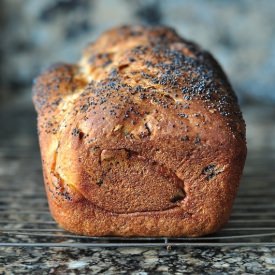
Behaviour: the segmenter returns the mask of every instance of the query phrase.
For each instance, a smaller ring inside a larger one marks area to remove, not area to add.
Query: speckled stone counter
[[[99,274],[103,273],[112,274],[182,274],[184,273],[193,274],[275,274],[275,248],[206,248],[179,248],[168,251],[164,249],[123,248],[111,249],[42,249],[0,248],[0,260],[2,267],[0,267],[0,274]]]
[[[5,197],[5,190],[12,184],[18,185],[25,184],[26,188],[19,193],[15,190],[13,194],[14,201],[10,202],[17,210],[28,205],[34,208],[47,207],[45,198],[37,205],[32,194],[38,192],[43,195],[43,188],[40,163],[37,144],[35,115],[32,106],[22,107],[22,101],[18,104],[10,106],[1,106],[0,111],[0,204],[1,221],[0,240],[0,274],[99,274],[103,273],[112,274],[180,274],[184,273],[199,274],[275,274],[275,247],[254,246],[238,247],[173,247],[168,251],[166,247],[158,248],[131,247],[127,248],[92,248],[24,247],[20,246],[16,247],[1,246],[1,242],[6,241],[5,236],[1,230],[6,227],[5,219],[16,217],[16,213],[6,217],[2,211],[6,206],[5,201],[10,199]],[[258,106],[248,107],[244,106],[243,108],[248,127],[248,144],[249,148],[267,151],[268,149],[274,156],[270,159],[275,159],[274,150],[275,146],[275,109],[271,106]],[[25,174],[21,173],[19,161],[13,146],[27,151],[35,156],[23,161]],[[27,235],[20,238],[21,242],[27,243],[36,240],[35,236]],[[35,182],[33,190],[29,190],[27,182]],[[271,160],[265,168],[272,169],[274,164]],[[12,236],[8,238],[11,243],[19,241]],[[5,159],[5,151],[9,151],[9,159]],[[22,214],[21,223],[27,222]],[[32,215],[33,220],[42,218]],[[16,227],[20,228],[20,222],[17,222]],[[275,183],[274,169],[272,176]]]

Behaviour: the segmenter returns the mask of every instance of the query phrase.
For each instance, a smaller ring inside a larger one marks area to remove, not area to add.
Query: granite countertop
[[[202,273],[219,274],[275,274],[275,247],[254,246],[236,247],[172,247],[172,249],[140,247],[115,248],[39,247],[12,247],[0,245],[0,274],[85,274],[89,273],[98,274],[104,272],[110,274],[178,274],[187,273],[198,274]],[[23,108],[18,105],[8,106],[0,108],[0,128],[0,191],[14,184],[25,184],[24,182],[35,182],[35,190],[43,190],[41,172],[36,133],[36,121],[34,111],[29,107]],[[274,122],[275,114],[274,106],[260,106],[256,105],[251,107],[245,105],[243,108],[248,128],[248,146],[259,152],[269,150],[273,155],[274,160],[275,144],[274,138],[275,132],[275,126]],[[11,155],[16,146],[36,155],[23,163],[27,175],[23,175],[18,168],[16,155]],[[13,194],[17,199],[10,203],[19,206],[25,195],[27,199],[32,190],[27,187],[21,192]],[[1,228],[5,227],[5,221],[1,207],[5,207],[4,192],[0,195],[0,215]],[[7,162],[1,153],[9,151],[12,162]],[[26,236],[20,240],[25,243],[36,238],[35,236]],[[0,244],[5,239],[0,230]],[[10,236],[9,241],[14,242],[19,241]],[[40,208],[34,202],[33,207]],[[32,198],[30,202],[26,201],[24,207],[30,203]],[[272,162],[267,165],[273,166]],[[37,166],[33,166],[35,162]]]
[[[108,274],[160,274],[180,274],[184,273],[197,274],[275,274],[275,248],[252,248],[246,247],[244,248],[176,248],[170,251],[163,249],[133,248],[83,249],[65,249],[53,248],[49,249],[27,248],[0,248],[1,261],[0,274],[87,274],[91,273],[96,274],[100,274],[104,272]]]

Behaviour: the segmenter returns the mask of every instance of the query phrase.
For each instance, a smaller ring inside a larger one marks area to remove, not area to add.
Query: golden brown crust
[[[33,99],[38,115],[38,125],[45,183],[51,212],[58,223],[67,230],[77,233],[98,236],[108,235],[127,236],[198,236],[214,232],[227,222],[236,193],[246,156],[245,125],[234,94],[222,70],[210,54],[202,50],[196,45],[181,38],[172,29],[161,27],[147,27],[136,26],[115,28],[105,33],[94,43],[88,46],[79,64],[75,65],[58,64],[45,72],[36,80],[33,91]]]

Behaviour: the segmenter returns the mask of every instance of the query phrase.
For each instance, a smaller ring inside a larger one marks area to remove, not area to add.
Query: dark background
[[[12,99],[19,101],[23,104],[30,104],[32,79],[43,69],[56,61],[73,62],[77,61],[83,48],[88,42],[93,40],[103,31],[116,25],[141,23],[154,25],[161,24],[172,26],[183,36],[197,42],[203,47],[211,51],[221,64],[228,75],[239,97],[242,104],[253,101],[275,103],[274,81],[275,77],[275,1],[271,0],[260,1],[256,0],[197,0],[193,1],[181,0],[134,0],[130,1],[124,0],[30,0],[4,0],[0,2],[1,30],[0,57],[0,102],[6,102]]]

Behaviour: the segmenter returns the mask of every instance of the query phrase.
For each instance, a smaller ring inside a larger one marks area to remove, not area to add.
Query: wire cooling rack
[[[275,155],[270,152],[256,151],[249,154],[241,184],[231,217],[227,226],[219,232],[213,235],[197,238],[132,238],[110,237],[88,237],[71,234],[58,227],[50,215],[44,190],[39,154],[37,150],[32,151],[29,147],[17,146],[0,148],[0,246],[13,247],[117,247],[127,246],[158,247],[186,246],[184,247],[207,246],[275,246],[275,181],[274,172]]]

